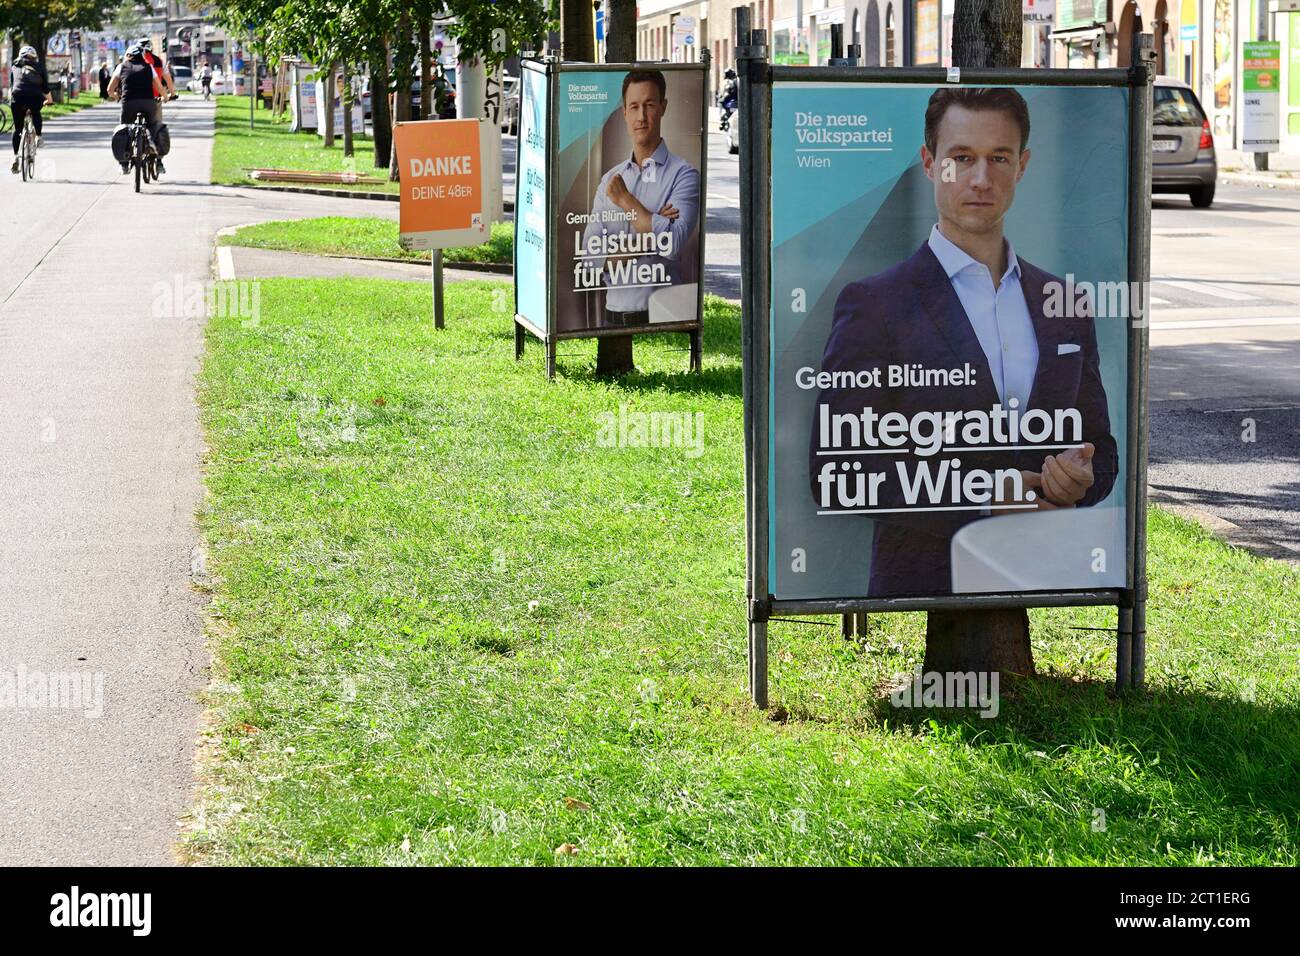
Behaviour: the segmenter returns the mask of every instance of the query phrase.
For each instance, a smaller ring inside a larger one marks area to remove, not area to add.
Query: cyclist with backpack
[[[122,100],[121,123],[127,125],[133,123],[137,114],[144,113],[150,134],[156,146],[161,115],[161,106],[157,99],[165,95],[165,89],[157,73],[145,58],[143,49],[138,45],[133,45],[109,82],[109,94]],[[166,173],[160,157],[157,165],[159,172]],[[130,165],[122,162],[123,174],[130,171]]]
[[[37,146],[42,144],[42,107],[53,102],[46,71],[40,63],[36,50],[30,46],[23,46],[11,69],[12,81],[11,103],[14,121],[13,144],[14,160],[10,171],[16,175],[19,171],[19,161],[18,157],[25,117],[30,114],[37,137]]]

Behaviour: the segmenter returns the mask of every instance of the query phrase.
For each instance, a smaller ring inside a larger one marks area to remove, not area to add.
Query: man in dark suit
[[[839,294],[822,364],[823,374],[897,370],[972,370],[953,379],[887,387],[885,379],[823,387],[814,409],[809,478],[820,511],[853,511],[828,493],[827,475],[878,472],[887,476],[870,508],[856,509],[874,518],[869,596],[952,593],[951,539],[960,527],[993,514],[1094,505],[1111,493],[1119,459],[1110,426],[1091,311],[1085,300],[1070,303],[1063,316],[1046,301],[1061,302],[1065,282],[1018,257],[1003,235],[1003,223],[1029,162],[1029,114],[1023,98],[1012,89],[942,88],[929,100],[921,158],[927,176],[934,184],[938,221],[926,243],[907,260],[872,277],[849,284]],[[1036,440],[978,441],[947,436],[942,445],[964,449],[925,457],[912,448],[867,447],[865,419],[857,447],[836,442],[824,448],[825,426],[835,415],[861,416],[866,408],[879,418],[893,412],[907,419],[933,412],[1038,414],[1039,421],[1066,413],[1082,433]],[[995,488],[985,504],[952,508],[950,500],[907,502],[896,474],[900,464],[911,473],[940,459],[959,459],[961,472],[1006,470],[1020,476]]]

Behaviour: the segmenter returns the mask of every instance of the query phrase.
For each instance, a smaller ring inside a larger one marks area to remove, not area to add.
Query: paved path
[[[208,662],[201,631],[201,596],[191,588],[191,566],[198,538],[193,515],[201,504],[201,440],[192,385],[201,354],[202,321],[175,315],[157,293],[210,277],[213,235],[222,226],[268,219],[318,215],[397,215],[397,205],[209,187],[213,105],[186,98],[166,109],[174,146],[164,181],[136,195],[107,147],[117,111],[104,106],[49,122],[34,184],[2,172],[0,192],[0,564],[0,864],[164,864],[170,862],[178,819],[191,803],[194,747]],[[47,707],[40,692],[50,674],[62,676],[54,697],[81,707]],[[96,681],[102,677],[102,717],[86,717],[96,710]]]

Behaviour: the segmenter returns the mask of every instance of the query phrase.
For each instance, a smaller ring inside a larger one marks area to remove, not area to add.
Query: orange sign
[[[486,241],[489,227],[495,211],[490,183],[491,148],[484,149],[485,130],[490,125],[476,119],[438,120],[400,123],[396,126],[394,140],[400,168],[400,231],[402,245],[407,248],[442,248],[448,245],[463,245]]]

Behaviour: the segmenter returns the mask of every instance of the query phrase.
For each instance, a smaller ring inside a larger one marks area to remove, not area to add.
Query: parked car
[[[214,71],[212,78],[211,88],[213,95],[221,95],[233,93],[234,89],[232,81],[219,71]],[[186,88],[193,93],[202,93],[202,80],[196,76],[187,81]],[[179,75],[177,81],[177,86],[181,86]]]
[[[174,66],[171,68],[174,84],[177,90],[190,89],[193,78],[193,72],[190,66]]]
[[[1152,193],[1187,193],[1193,206],[1200,208],[1209,208],[1214,200],[1217,176],[1217,165],[1210,123],[1195,93],[1186,83],[1170,77],[1156,76],[1153,96],[1152,133]]]

